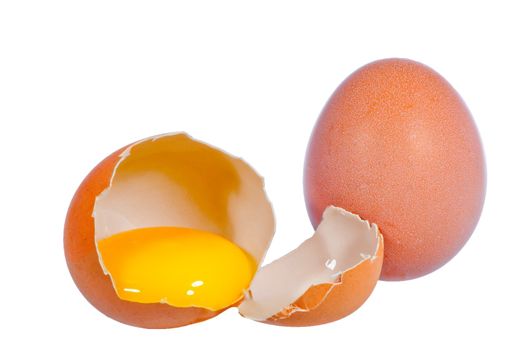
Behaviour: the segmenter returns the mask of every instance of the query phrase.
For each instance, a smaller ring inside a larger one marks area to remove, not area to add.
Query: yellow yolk
[[[115,290],[121,299],[141,303],[165,303],[178,307],[187,307],[196,306],[215,311],[230,306],[242,298],[243,291],[248,288],[257,266],[253,258],[241,248],[219,235],[204,231],[186,228],[172,227],[151,227],[122,232],[101,240],[97,244],[104,265],[111,276]]]

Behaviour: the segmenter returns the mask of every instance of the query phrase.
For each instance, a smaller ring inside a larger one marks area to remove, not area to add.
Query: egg
[[[120,299],[144,303],[156,303],[160,302],[177,307],[190,307],[196,304],[212,311],[218,311],[230,306],[242,298],[242,291],[248,287],[256,269],[256,264],[253,258],[237,245],[219,235],[210,232],[187,228],[167,226],[168,227],[152,227],[135,229],[116,234],[99,241],[97,245],[103,265],[112,279],[115,290]]]
[[[107,316],[126,324],[146,328],[170,328],[184,326],[214,317],[230,307],[238,307],[241,315],[249,319],[276,325],[297,326],[314,325],[334,321],[351,313],[364,303],[373,290],[380,275],[383,258],[383,239],[378,227],[341,208],[329,206],[314,234],[290,253],[262,267],[262,262],[274,234],[275,226],[272,208],[264,190],[264,180],[244,161],[182,133],[172,133],[149,137],[124,147],[108,156],[89,173],[73,196],[66,218],[64,233],[64,249],[69,270],[78,288],[90,303]]]
[[[485,196],[486,176],[484,156],[480,138],[474,121],[467,107],[455,89],[441,76],[429,67],[411,60],[394,58],[372,62],[354,72],[337,88],[326,104],[314,128],[306,154],[304,173],[304,191],[306,204],[312,224],[317,226],[326,207],[332,205],[344,208],[377,225],[384,236],[385,248],[381,280],[406,280],[425,275],[441,267],[456,255],[469,239],[480,217]]]
[[[163,252],[163,244],[153,236],[161,234],[159,228],[166,227],[176,230],[189,229],[218,237],[217,241],[202,239],[207,245],[199,246],[199,238],[185,246],[195,254],[202,255],[215,249],[217,261],[200,262],[210,267],[222,262],[219,258],[238,249],[239,258],[228,263],[244,262],[246,270],[255,269],[247,259],[259,265],[274,233],[274,219],[271,207],[264,192],[262,179],[248,164],[221,151],[192,139],[184,134],[170,134],[147,138],[116,151],[95,167],[82,183],[73,198],[67,214],[64,233],[64,248],[69,270],[80,291],[95,307],[108,316],[126,324],[148,328],[166,328],[182,326],[211,318],[223,311],[226,301],[204,307],[186,306],[192,302],[185,301],[178,308],[171,299],[184,297],[198,299],[209,288],[221,288],[217,282],[203,281],[203,275],[190,281],[192,267],[197,274],[203,266],[181,266],[180,272],[185,272],[186,276],[170,282],[166,277],[174,270],[150,259]],[[165,295],[166,289],[177,283],[187,285],[183,295]],[[150,266],[149,271],[132,270],[146,261]],[[142,240],[129,236],[139,229],[145,234]],[[169,246],[176,245],[178,238],[171,237],[163,243]],[[238,290],[239,295],[232,297],[233,304],[241,297],[242,290]],[[136,254],[130,251],[131,244],[135,244]],[[109,242],[117,237],[121,236],[120,242]],[[195,295],[185,295],[188,290],[194,291]],[[235,247],[229,246],[223,241],[235,243]],[[243,259],[242,254],[249,254],[250,258]],[[111,252],[122,255],[120,260],[112,261],[120,257]],[[229,278],[236,277],[231,270]],[[206,283],[198,287],[199,281]]]

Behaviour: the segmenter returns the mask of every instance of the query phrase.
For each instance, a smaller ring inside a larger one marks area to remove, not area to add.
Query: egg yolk
[[[111,276],[114,287],[119,297],[124,300],[143,303],[165,303],[177,307],[200,307],[215,311],[230,306],[242,298],[243,291],[248,288],[257,267],[256,262],[247,252],[228,240],[216,234],[194,229],[174,227],[149,227],[122,232],[101,240],[97,244],[104,265]]]

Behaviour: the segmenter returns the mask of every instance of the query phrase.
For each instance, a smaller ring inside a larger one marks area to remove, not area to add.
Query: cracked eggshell
[[[66,219],[64,233],[64,249],[69,270],[78,288],[90,303],[107,316],[126,324],[147,328],[171,328],[207,320],[225,310],[214,312],[198,307],[179,308],[163,304],[142,304],[119,299],[108,276],[103,271],[95,244],[97,240],[126,229],[166,225],[183,226],[214,231],[231,240],[251,254],[260,264],[274,233],[274,219],[271,207],[265,194],[263,180],[248,164],[219,150],[191,138],[185,134],[167,134],[145,139],[114,152],[94,168],[80,185],[71,202]],[[224,173],[229,173],[223,184],[217,177]],[[216,178],[206,178],[215,174]]]
[[[313,227],[319,223],[323,211],[329,204],[342,207],[378,225],[385,239],[385,253],[382,280],[404,280],[418,277],[434,271],[450,260],[465,244],[474,230],[482,211],[486,186],[485,163],[481,142],[471,114],[459,95],[445,79],[426,65],[405,59],[387,59],[370,63],[350,75],[335,91],[324,108],[312,133],[305,160],[304,189],[306,203]]]
[[[372,292],[380,276],[383,258],[383,238],[376,225],[372,225],[358,216],[336,207],[330,206],[324,211],[323,218],[314,235],[293,251],[279,259],[261,268],[256,274],[248,292],[239,307],[240,314],[245,317],[270,324],[285,326],[313,326],[338,320],[352,313],[364,303]]]

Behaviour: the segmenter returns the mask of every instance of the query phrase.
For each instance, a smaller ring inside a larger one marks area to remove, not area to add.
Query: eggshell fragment
[[[385,258],[382,273],[383,280],[404,280],[418,277],[434,271],[450,260],[465,244],[474,230],[482,210],[486,186],[485,163],[481,142],[471,114],[459,95],[443,77],[425,65],[405,59],[387,59],[370,63],[350,75],[335,91],[324,108],[312,133],[305,160],[304,189],[307,208],[314,228],[319,223],[323,210],[329,205],[339,206],[377,224],[385,238]]]
[[[244,301],[239,306],[240,314],[248,318],[276,325],[289,326],[306,326],[317,325],[337,320],[350,314],[362,305],[372,292],[380,275],[383,258],[383,239],[376,225],[371,225],[357,216],[342,209],[330,206],[324,211],[323,218],[314,235],[289,254],[261,268],[256,274]]]
[[[185,134],[167,134],[145,139],[116,151],[95,167],[82,183],[73,198],[66,219],[64,234],[64,248],[69,270],[80,291],[95,307],[108,316],[126,324],[147,328],[169,328],[182,326],[212,318],[224,310],[213,312],[199,307],[179,308],[162,304],[145,304],[130,302],[119,299],[113,288],[111,281],[101,265],[96,247],[95,241],[124,230],[153,226],[181,226],[208,230],[222,235],[247,251],[260,263],[271,241],[274,231],[274,220],[272,210],[264,191],[263,179],[242,160],[191,138]]]

